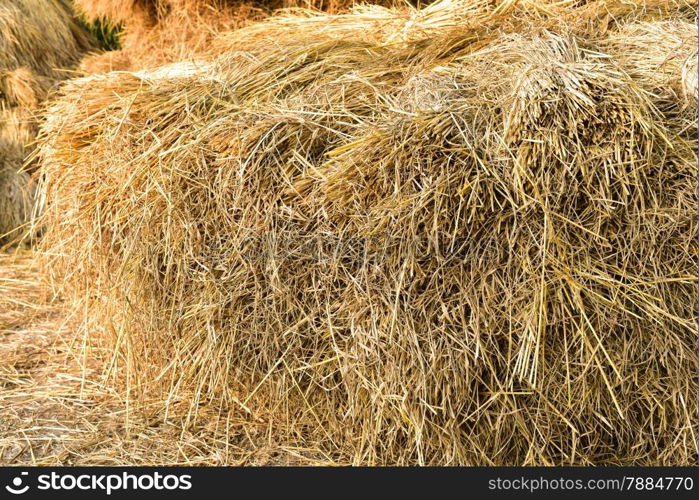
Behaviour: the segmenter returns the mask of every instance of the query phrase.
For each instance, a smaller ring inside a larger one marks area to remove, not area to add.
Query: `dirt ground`
[[[250,420],[225,409],[200,417],[195,424],[182,425],[181,421],[165,420],[158,410],[134,409],[110,385],[100,383],[99,351],[86,356],[80,318],[74,317],[43,281],[30,251],[0,253],[0,465],[317,465],[334,463],[316,450],[281,442],[277,432],[262,420]]]

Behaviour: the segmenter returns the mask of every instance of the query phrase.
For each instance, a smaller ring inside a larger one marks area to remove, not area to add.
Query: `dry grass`
[[[691,1],[644,0],[636,2],[569,0],[558,1],[542,0],[507,0],[494,2],[487,0],[456,1],[439,0],[419,9],[406,5],[390,8],[379,5],[358,4],[347,13],[339,15],[325,15],[307,10],[297,9],[281,12],[262,23],[256,23],[240,31],[222,34],[213,42],[212,55],[225,50],[253,50],[271,45],[282,46],[316,37],[326,39],[356,38],[379,44],[397,44],[421,39],[450,30],[474,31],[481,37],[500,32],[517,32],[536,24],[541,27],[570,29],[573,24],[577,33],[596,38],[604,35],[609,28],[617,25],[619,20],[641,19],[654,20],[680,16],[693,21],[696,3]]]
[[[55,80],[65,78],[65,68],[69,68],[77,63],[84,52],[94,48],[93,42],[86,33],[77,26],[66,1],[62,0],[15,0],[11,2],[4,2],[0,8],[0,71],[4,72],[26,67],[39,76],[51,77]]]
[[[695,23],[682,20],[669,20],[655,23],[640,22],[632,24],[617,32],[605,42],[605,50],[617,57],[626,58],[624,65],[635,78],[643,83],[647,90],[655,95],[661,108],[665,110],[679,104],[682,110],[690,112],[689,119],[693,120],[691,103],[697,99],[697,45],[696,41],[697,29]]]
[[[59,304],[52,303],[50,292],[42,283],[36,264],[30,253],[20,253],[14,255],[0,254],[0,355],[4,361],[0,373],[0,462],[4,464],[26,463],[37,457],[55,453],[58,448],[69,444],[74,435],[80,435],[81,429],[70,418],[64,418],[66,410],[72,403],[69,393],[69,386],[80,386],[80,371],[71,370],[63,354],[65,347],[60,342],[67,329]]]
[[[366,12],[392,13],[374,8],[339,17],[288,17],[238,32],[226,55],[206,64],[180,64],[155,72],[111,74],[69,82],[49,114],[42,138],[43,264],[80,318],[85,350],[102,346],[103,364],[85,380],[114,389],[135,417],[158,426],[161,419],[183,429],[231,429],[228,415],[244,429],[261,428],[301,455],[335,463],[371,464],[560,465],[684,465],[696,463],[697,367],[695,314],[696,282],[696,97],[687,81],[688,56],[696,52],[696,32],[685,4],[657,1],[635,6],[627,3],[443,2],[407,22],[403,17],[380,34]]]

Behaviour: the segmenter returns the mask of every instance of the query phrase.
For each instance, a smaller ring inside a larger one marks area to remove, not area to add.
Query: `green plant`
[[[76,13],[76,17],[79,23],[94,36],[102,49],[106,51],[117,50],[121,49],[120,38],[123,28],[122,23],[113,24],[108,18],[100,18],[93,21],[89,21],[84,14],[74,7]]]

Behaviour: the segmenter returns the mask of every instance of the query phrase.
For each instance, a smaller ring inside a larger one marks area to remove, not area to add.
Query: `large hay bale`
[[[640,70],[646,49],[631,42],[623,55],[612,50],[627,20],[618,15],[603,35],[572,24],[575,8],[557,20],[536,14],[504,31],[492,11],[471,29],[466,22],[390,44],[341,27],[330,37],[287,35],[284,43],[231,53],[210,66],[169,68],[156,73],[114,74],[70,82],[50,111],[42,143],[45,249],[51,274],[87,316],[89,333],[111,337],[115,356],[104,375],[122,384],[133,408],[187,420],[208,412],[241,414],[341,461],[359,464],[673,464],[694,464],[696,417],[696,125],[666,106],[669,96],[653,93],[655,74]],[[667,77],[681,82],[681,64],[669,66]],[[696,110],[695,100],[675,104]]]
[[[304,45],[310,39],[355,39],[382,45],[395,45],[412,42],[452,30],[456,33],[466,31],[479,38],[478,44],[486,44],[494,33],[516,33],[530,28],[533,22],[542,28],[572,30],[587,39],[601,39],[615,26],[633,21],[653,21],[670,17],[675,21],[684,20],[687,24],[695,18],[696,1],[648,0],[637,4],[620,0],[571,0],[563,2],[552,0],[440,0],[421,8],[403,5],[398,8],[388,8],[380,5],[358,4],[345,14],[335,15],[323,15],[317,12],[297,10],[283,11],[264,21],[227,33],[222,33],[212,40],[207,55],[243,51],[254,54],[273,46]]]
[[[289,38],[310,38],[312,33],[324,37],[364,36],[368,40],[394,43],[425,36],[450,27],[457,29],[465,24],[475,27],[484,24],[508,24],[513,32],[530,17],[548,18],[556,22],[567,13],[571,14],[565,23],[586,24],[590,32],[598,32],[616,19],[631,14],[652,19],[682,11],[687,18],[692,16],[693,1],[644,0],[637,3],[615,0],[441,0],[422,2],[406,2],[402,0],[376,0],[365,2],[350,0],[281,0],[265,1],[243,0],[77,0],[76,4],[92,19],[107,18],[125,23],[121,40],[123,48],[118,54],[110,53],[94,54],[83,61],[81,68],[88,74],[120,70],[136,71],[174,62],[215,56],[226,50],[253,50],[262,41],[278,45],[287,44]],[[250,27],[238,37],[237,28]],[[271,16],[270,22],[255,23]],[[326,11],[329,15],[319,15],[318,10]],[[517,10],[517,16],[506,15]],[[343,11],[345,15],[333,15]]]
[[[0,4],[0,167],[2,171],[0,178],[0,241],[5,241],[4,235],[16,227],[27,222],[29,213],[26,207],[32,203],[31,199],[20,199],[24,196],[30,196],[34,189],[28,184],[20,187],[21,183],[29,181],[29,174],[20,171],[27,156],[31,150],[37,129],[35,116],[52,86],[58,81],[70,76],[68,69],[74,67],[85,52],[95,48],[89,35],[76,24],[68,4],[65,0],[14,0]]]

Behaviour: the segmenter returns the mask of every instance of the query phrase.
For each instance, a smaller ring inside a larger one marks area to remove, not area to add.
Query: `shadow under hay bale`
[[[614,37],[628,27],[621,17],[603,35],[537,14],[512,30],[498,31],[497,13],[480,13],[478,29],[438,29],[393,43],[366,39],[361,31],[304,40],[301,30],[286,34],[285,44],[259,46],[253,55],[234,51],[210,65],[136,74],[114,74],[70,82],[49,112],[42,139],[44,217],[46,264],[79,311],[89,311],[86,329],[111,337],[114,355],[104,377],[118,384],[141,409],[189,423],[212,407],[272,426],[292,441],[308,442],[339,462],[363,464],[564,465],[687,465],[695,462],[696,397],[696,124],[667,106],[670,99],[696,113],[696,100],[653,93],[657,73],[642,71],[646,49],[635,43],[616,53]],[[683,60],[663,76],[681,83]]]

